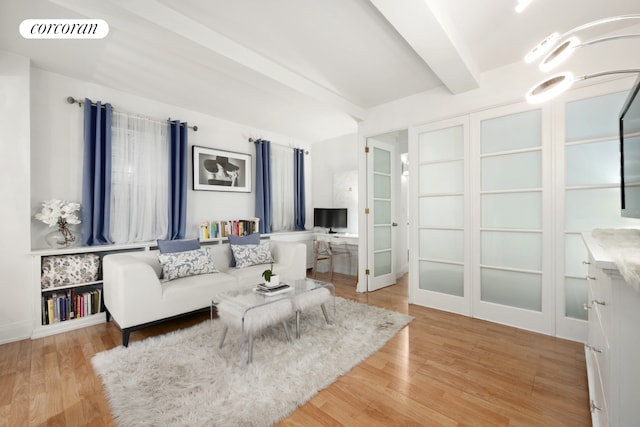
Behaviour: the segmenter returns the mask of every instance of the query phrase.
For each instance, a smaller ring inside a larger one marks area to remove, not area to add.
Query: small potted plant
[[[278,286],[279,282],[279,276],[273,272],[273,263],[270,263],[270,268],[264,271],[263,271],[262,275],[265,280],[265,284],[269,287],[274,287]]]

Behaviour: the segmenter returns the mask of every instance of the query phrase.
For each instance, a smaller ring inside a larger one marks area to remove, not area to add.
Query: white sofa
[[[219,272],[185,277],[165,282],[160,280],[162,270],[157,250],[119,253],[106,255],[103,260],[103,296],[107,314],[107,321],[113,318],[122,330],[123,346],[127,346],[131,332],[171,318],[208,308],[216,295],[221,292],[253,286],[264,281],[261,276],[263,271],[269,268],[269,264],[241,268],[230,267],[231,251],[228,243],[204,246],[210,248],[214,263]],[[270,240],[271,252],[274,259],[274,270],[281,278],[300,279],[306,277],[306,246],[302,243],[276,241]]]

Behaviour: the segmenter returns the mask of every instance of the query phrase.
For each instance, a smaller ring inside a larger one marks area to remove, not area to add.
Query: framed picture
[[[237,192],[251,192],[252,170],[252,160],[251,155],[196,146],[193,146],[193,153],[192,157],[193,165],[193,190]]]

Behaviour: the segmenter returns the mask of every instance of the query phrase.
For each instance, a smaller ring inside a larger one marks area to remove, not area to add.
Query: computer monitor
[[[314,226],[319,227],[328,228],[330,234],[336,233],[333,228],[347,228],[347,208],[314,208]]]

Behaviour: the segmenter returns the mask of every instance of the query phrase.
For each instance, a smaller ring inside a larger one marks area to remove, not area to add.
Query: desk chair
[[[349,259],[349,271],[351,271],[352,263],[352,256],[351,251],[347,248],[340,248],[344,245],[332,245],[331,242],[323,240],[318,240],[314,242],[314,253],[313,274],[313,278],[316,279],[317,273],[317,266],[319,261],[329,261],[329,281],[332,281],[334,264],[333,259],[336,256],[347,255]]]

